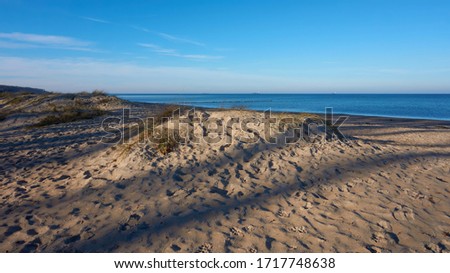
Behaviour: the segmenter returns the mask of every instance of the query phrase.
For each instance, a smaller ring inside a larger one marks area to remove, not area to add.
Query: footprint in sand
[[[303,233],[301,234],[307,233],[307,228],[304,226],[299,226],[301,227],[295,226],[291,226],[293,227],[288,228],[288,231],[292,232]]]
[[[80,212],[80,209],[79,208],[75,208],[69,213],[74,216],[79,216]]]
[[[279,211],[278,209],[277,216],[282,218],[286,218],[290,216],[290,213],[283,209],[280,209]]]
[[[230,230],[232,235],[239,237],[244,237],[244,234],[239,228],[233,227]]]
[[[389,222],[382,220],[378,222],[377,221],[377,225],[383,229],[386,230],[390,230],[391,228],[391,224],[390,226]]]
[[[397,207],[393,210],[392,214],[395,219],[399,221],[411,221],[415,220],[414,211],[406,206],[402,205],[402,206]]]
[[[382,248],[372,245],[368,245],[367,247],[366,245],[366,249],[367,249],[372,253],[380,253],[382,252]]]
[[[83,176],[84,179],[88,179],[92,177],[92,175],[90,171],[88,170],[83,173],[84,178]]]
[[[373,241],[376,243],[383,244],[385,244],[387,241],[383,232],[376,232],[372,234],[371,239]]]
[[[81,233],[80,236],[82,240],[88,240],[95,236],[95,234],[92,229],[91,227],[85,227]]]
[[[42,243],[40,239],[38,238],[35,239],[28,243],[22,248],[20,252],[25,253],[35,252],[39,247]]]
[[[4,234],[7,238],[8,237],[17,232],[22,230],[22,227],[18,226],[10,226]]]
[[[304,209],[311,209],[313,206],[311,202],[306,202],[304,206],[303,205]]]
[[[426,196],[420,192],[418,192],[412,189],[406,188],[404,188],[403,191],[410,197],[414,199],[424,199]]]
[[[244,227],[243,230],[248,233],[250,233],[254,231],[255,229],[255,227],[251,225]]]
[[[74,243],[80,240],[81,238],[82,237],[78,234],[79,235],[76,235],[66,238],[64,241],[65,244],[69,244]]]
[[[434,243],[428,243],[424,245],[427,250],[434,252],[432,253],[441,253],[446,252],[448,251],[445,245],[441,243],[436,244]]]
[[[209,243],[205,243],[200,246],[199,247],[196,252],[199,253],[212,253],[213,246]]]
[[[266,236],[266,240],[265,244],[267,249],[270,250],[272,249],[272,244],[275,240],[276,242],[276,239],[269,236]]]
[[[399,244],[400,242],[399,238],[398,237],[395,233],[391,232],[375,232],[374,234],[373,232],[371,239],[376,243],[384,245],[389,244]]]
[[[148,228],[148,226],[145,222],[141,223],[140,222],[140,218],[141,220],[142,216],[137,214],[131,214],[128,219],[125,223],[120,225],[119,228],[120,231],[125,231],[135,227],[137,227],[140,229],[144,229]]]
[[[38,235],[38,232],[34,229],[30,229],[28,230],[27,231],[27,235],[33,236]]]
[[[174,251],[177,252],[181,250],[181,247],[177,246],[179,245],[173,244],[172,244],[170,248]]]

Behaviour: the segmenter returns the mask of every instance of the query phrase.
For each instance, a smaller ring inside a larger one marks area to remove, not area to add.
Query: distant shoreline
[[[444,119],[417,118],[413,117],[395,117],[387,116],[367,115],[357,114],[337,113],[333,112],[333,117],[334,119],[340,116],[348,116],[352,120],[359,120],[363,123],[365,119],[380,123],[387,122],[405,122],[418,121],[429,122],[438,125],[446,125],[450,126],[450,120]],[[170,105],[174,105],[182,107],[189,107],[197,109],[206,110],[220,111],[225,110],[237,110],[232,108],[219,108],[207,107],[195,106],[172,103],[165,103],[143,102],[136,102],[125,100],[130,103],[138,105],[145,105],[149,106],[154,105],[160,107]],[[272,110],[273,113],[282,113],[291,114],[306,113],[315,114],[321,116],[325,116],[324,112],[319,113],[313,112],[305,112],[283,111],[278,111]],[[242,110],[263,113],[263,110],[244,109]]]
[[[127,100],[134,103],[150,103],[180,105],[192,107],[214,109],[230,109],[237,108],[261,111],[270,109],[274,112],[297,113],[305,113],[324,114],[326,108],[332,106],[336,115],[345,115],[402,119],[412,119],[429,120],[450,121],[450,113],[447,102],[450,103],[450,94],[429,95],[421,94],[350,94],[338,96],[327,94],[259,94],[255,95],[251,94],[188,94],[184,95],[178,94],[114,94],[114,96]]]

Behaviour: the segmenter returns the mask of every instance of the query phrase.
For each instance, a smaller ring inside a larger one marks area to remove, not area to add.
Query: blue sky
[[[450,1],[422,0],[363,0],[328,0],[256,1],[252,0],[204,1],[112,1],[43,1],[0,0],[0,84],[27,85],[55,91],[73,91],[103,89],[112,92],[366,92],[450,92]]]

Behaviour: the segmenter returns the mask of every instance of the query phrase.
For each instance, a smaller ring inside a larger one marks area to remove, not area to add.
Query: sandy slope
[[[445,252],[450,250],[450,129],[448,122],[436,122],[353,117],[344,127],[344,132],[351,137],[347,142],[339,141],[300,142],[288,145],[275,145],[259,142],[255,144],[237,141],[245,132],[234,133],[232,144],[188,144],[167,155],[161,155],[151,146],[143,144],[124,150],[124,145],[101,144],[101,118],[35,129],[3,124],[0,133],[0,252],[32,251],[43,252],[79,251],[86,252],[371,252]],[[260,114],[246,111],[207,111],[202,114],[208,117],[226,118],[231,116],[250,117]]]

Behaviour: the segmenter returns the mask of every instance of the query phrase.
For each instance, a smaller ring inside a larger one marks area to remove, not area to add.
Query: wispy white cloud
[[[50,35],[31,34],[29,33],[11,32],[13,33],[0,33],[0,47],[7,48],[23,48],[44,47],[64,49],[70,50],[89,51],[93,50],[89,47],[93,44],[90,42],[79,40],[71,37]]]
[[[159,32],[156,34],[167,40],[180,43],[184,43],[198,46],[203,47],[207,46],[203,43],[196,41],[179,37],[165,33]]]
[[[82,18],[82,19],[94,22],[106,24],[111,24],[111,22],[109,21],[97,18],[83,16],[79,17]]]
[[[224,57],[222,56],[205,55],[201,54],[182,54],[177,51],[178,50],[172,49],[164,48],[154,44],[142,43],[138,43],[138,45],[142,47],[151,49],[152,51],[161,55],[177,57],[194,60],[214,60],[221,59]]]
[[[151,33],[156,35],[166,40],[173,42],[180,43],[189,44],[201,47],[206,47],[206,44],[193,40],[180,37],[165,33],[161,32],[153,31],[147,28],[139,26],[134,25],[130,25],[131,28],[148,33]]]
[[[16,49],[33,48],[38,47],[37,45],[22,43],[13,42],[9,41],[4,41],[0,39],[0,48]]]
[[[153,33],[152,31],[146,28],[134,25],[129,25],[129,27],[130,27],[137,30],[149,33]]]
[[[12,33],[0,33],[0,38],[9,39],[9,40],[32,43],[48,45],[54,45],[75,46],[89,46],[91,43],[64,36],[46,35],[32,34],[26,33],[14,32]]]
[[[159,46],[154,44],[144,43],[138,43],[138,45],[142,47],[151,49],[153,52],[158,53],[163,55],[167,55],[172,56],[178,55],[178,53],[176,50],[172,49],[163,48]]]

